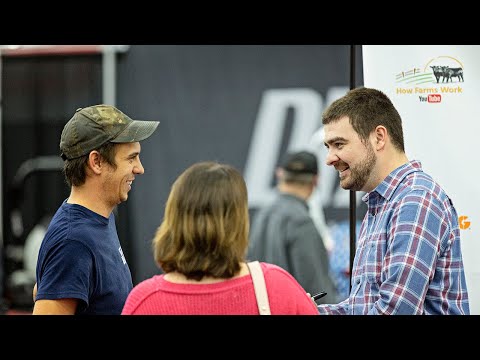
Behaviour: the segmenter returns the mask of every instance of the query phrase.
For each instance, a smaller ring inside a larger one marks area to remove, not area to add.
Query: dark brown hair
[[[64,166],[63,171],[66,181],[69,186],[80,186],[84,184],[86,179],[86,168],[89,155],[90,151],[88,154],[71,160],[64,160]],[[116,148],[115,143],[108,142],[101,147],[96,149],[104,160],[115,169],[116,169],[115,157],[116,153]]]
[[[403,152],[405,151],[401,117],[391,101],[384,93],[376,89],[362,87],[351,90],[344,96],[333,102],[326,110],[323,114],[322,124],[326,124],[337,121],[341,118],[347,116],[353,128],[359,135],[362,140],[366,142],[371,132],[379,125],[385,126],[389,134],[395,148]]]

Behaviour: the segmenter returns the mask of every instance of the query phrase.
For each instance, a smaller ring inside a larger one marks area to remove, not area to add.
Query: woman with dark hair
[[[122,314],[129,315],[139,314],[228,315],[259,315],[253,282],[245,258],[248,246],[249,221],[247,187],[239,171],[229,165],[212,162],[201,162],[193,165],[183,172],[173,185],[166,205],[165,216],[153,240],[154,259],[165,274],[154,276],[136,285],[127,298]],[[290,274],[278,266],[267,263],[260,263],[265,280],[271,314],[309,314],[318,315],[317,307],[306,292]]]

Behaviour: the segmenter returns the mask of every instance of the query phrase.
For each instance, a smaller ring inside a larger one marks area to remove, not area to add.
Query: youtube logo
[[[428,97],[427,101],[430,103],[440,103],[442,98],[441,95],[442,94],[429,94]]]

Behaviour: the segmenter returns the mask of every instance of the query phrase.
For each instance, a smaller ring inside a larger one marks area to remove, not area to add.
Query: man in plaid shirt
[[[460,243],[460,234],[457,213],[452,201],[438,183],[423,171],[419,161],[409,161],[405,153],[401,117],[388,97],[379,90],[368,88],[358,88],[350,91],[343,97],[333,102],[323,115],[325,134],[324,142],[328,150],[326,162],[338,171],[342,188],[349,190],[367,192],[362,199],[369,207],[361,225],[352,272],[352,285],[349,298],[338,304],[318,305],[320,314],[469,314],[469,304]]]

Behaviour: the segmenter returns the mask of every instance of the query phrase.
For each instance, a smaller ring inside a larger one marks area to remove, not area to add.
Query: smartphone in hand
[[[327,293],[325,292],[322,292],[318,293],[312,296],[312,299],[315,301],[322,298],[323,297],[327,295]]]

